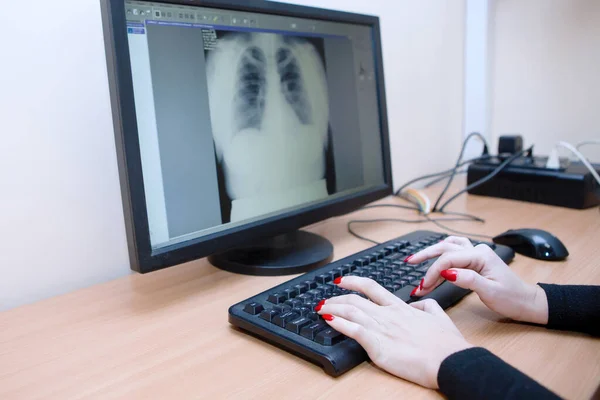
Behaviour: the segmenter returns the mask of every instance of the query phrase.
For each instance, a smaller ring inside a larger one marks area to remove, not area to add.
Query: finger
[[[440,315],[448,316],[435,300],[431,299],[423,300],[411,303],[409,305],[419,310],[436,316],[442,316]]]
[[[436,301],[432,299],[428,299],[412,303],[409,305],[419,310],[435,316],[446,321],[448,328],[456,333],[461,336],[460,332],[451,319]]]
[[[485,250],[479,247],[475,247],[466,250],[444,253],[434,262],[428,270],[423,280],[423,288],[416,293],[417,296],[421,296],[430,292],[442,282],[441,271],[453,268],[456,269],[472,269],[478,272],[482,269],[485,262]]]
[[[447,252],[463,250],[464,248],[460,245],[452,243],[445,242],[441,242],[422,250],[406,259],[406,262],[412,264],[417,264],[427,260],[433,258],[437,257]]]
[[[444,242],[456,244],[464,248],[470,248],[474,247],[471,241],[468,239],[464,237],[454,236],[450,236],[446,238],[445,237]]]
[[[477,293],[489,293],[493,288],[494,283],[481,275],[475,271],[468,269],[450,269],[442,272],[447,276],[448,281],[462,288],[472,290]]]
[[[324,304],[344,304],[351,305],[360,309],[366,313],[370,315],[374,314],[379,306],[371,301],[354,294],[349,295],[337,296],[326,300]]]
[[[368,329],[374,328],[377,323],[374,319],[362,310],[352,305],[346,304],[331,304],[325,303],[318,312],[321,315],[332,315],[336,317],[340,317],[348,321],[356,323]]]
[[[359,324],[344,319],[344,318],[330,315],[325,321],[335,330],[357,341],[368,353],[372,353],[377,347],[377,340],[374,332],[367,329]]]
[[[370,300],[379,305],[383,306],[387,306],[400,303],[404,303],[402,301],[387,290],[378,284],[372,279],[354,276],[341,277],[341,281],[338,285],[342,288],[359,292],[365,294]]]

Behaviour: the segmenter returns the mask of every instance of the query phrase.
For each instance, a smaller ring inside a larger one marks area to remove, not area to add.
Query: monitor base
[[[333,246],[329,240],[316,234],[304,231],[297,231],[277,236],[246,246],[240,247],[221,253],[210,256],[209,261],[216,267],[234,273],[259,276],[274,276],[298,274],[303,273],[323,265],[331,261],[333,257]]]

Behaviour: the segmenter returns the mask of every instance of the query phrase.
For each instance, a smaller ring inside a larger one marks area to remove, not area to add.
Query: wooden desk
[[[327,376],[320,368],[231,328],[227,321],[227,309],[231,305],[288,279],[284,277],[250,277],[223,272],[201,260],[147,275],[134,275],[0,314],[0,399],[135,398],[149,399],[212,398],[252,399],[257,398],[316,399],[439,398],[438,392],[425,389],[382,372],[369,363],[364,363],[338,379]],[[589,399],[600,383],[600,341],[584,335],[550,331],[543,328],[507,322],[486,308],[472,293],[447,312],[471,344],[484,346],[562,396],[571,399]],[[453,205],[453,211],[467,211],[486,218],[488,223],[452,222],[452,228],[478,233],[496,234],[510,228],[535,227],[549,230],[563,240],[572,254],[567,262],[545,263],[518,256],[512,266],[527,282],[539,282],[600,284],[600,214],[598,208],[578,211],[466,195]],[[413,217],[413,212],[399,209],[369,209],[314,225],[308,230],[327,236],[335,244],[335,258],[341,258],[371,245],[347,234],[346,223],[350,218]],[[417,229],[440,230],[431,224],[380,223],[356,228],[363,234],[380,242]],[[386,198],[387,203],[401,201]]]

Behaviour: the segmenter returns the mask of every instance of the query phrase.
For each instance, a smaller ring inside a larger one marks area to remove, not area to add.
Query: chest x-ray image
[[[218,166],[224,222],[239,221],[324,198],[335,192],[335,177],[329,127],[329,97],[323,51],[323,38],[305,38],[268,33],[218,32],[215,48],[205,51],[211,122]]]

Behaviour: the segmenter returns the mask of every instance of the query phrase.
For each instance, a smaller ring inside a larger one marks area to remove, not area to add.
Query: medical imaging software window
[[[145,190],[152,247],[158,248],[309,205],[383,184],[384,174],[371,30],[367,27],[285,17],[131,1],[126,3],[131,64]]]

